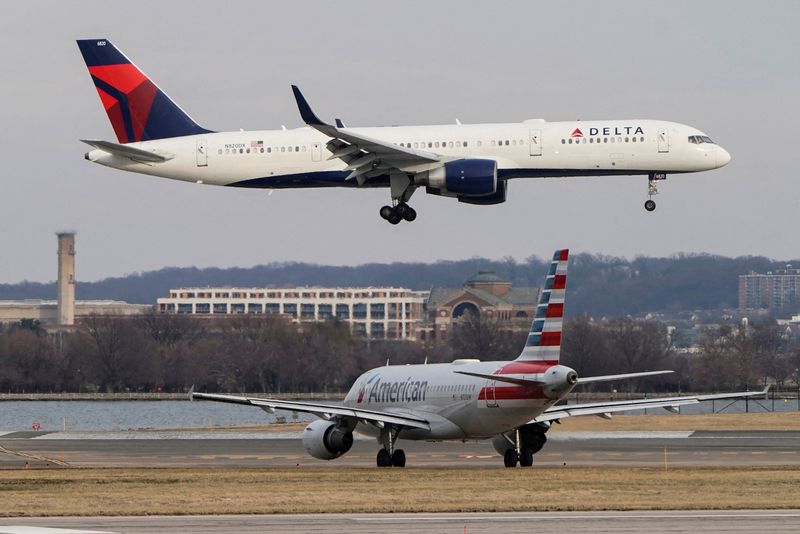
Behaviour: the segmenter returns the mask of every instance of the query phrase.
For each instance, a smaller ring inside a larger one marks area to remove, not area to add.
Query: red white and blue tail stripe
[[[555,365],[559,363],[567,273],[568,259],[568,248],[555,251],[544,286],[539,298],[538,304],[525,346],[516,361],[535,361]]]

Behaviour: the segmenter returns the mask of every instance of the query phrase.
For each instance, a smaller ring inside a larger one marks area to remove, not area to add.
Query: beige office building
[[[170,290],[170,296],[157,299],[157,309],[159,313],[172,314],[191,314],[197,316],[225,316],[243,314],[280,314],[298,323],[333,320],[348,322],[355,333],[374,339],[415,339],[417,327],[423,317],[422,308],[428,293],[392,287],[346,288],[297,287],[280,289],[268,288],[182,288]]]

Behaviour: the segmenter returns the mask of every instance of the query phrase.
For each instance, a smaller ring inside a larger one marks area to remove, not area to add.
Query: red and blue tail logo
[[[207,133],[210,132],[197,124],[109,41],[105,39],[77,40],[78,45],[119,142],[126,143]]]

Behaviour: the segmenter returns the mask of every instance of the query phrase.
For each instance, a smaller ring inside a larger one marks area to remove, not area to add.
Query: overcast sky
[[[703,251],[730,256],[753,254],[786,260],[800,257],[800,183],[796,129],[800,119],[800,70],[798,66],[800,2],[620,2],[346,2],[210,2],[196,1],[78,2],[6,1],[0,24],[0,110],[3,165],[0,175],[0,282],[53,280],[56,276],[56,230],[77,230],[78,280],[92,280],[170,266],[243,266],[290,260],[337,264],[514,256],[548,256],[555,247],[627,257]],[[194,185],[114,170],[84,161],[80,138],[115,139],[75,43],[76,38],[109,38],[200,124],[213,130],[294,128],[302,125],[289,86],[297,83],[322,118],[343,117],[349,126],[500,122],[539,118],[547,120],[653,118],[690,124],[705,132],[732,153],[732,163],[716,171],[671,177],[661,185],[657,211],[646,213],[646,177],[582,178],[511,181],[508,203],[492,207],[471,206],[417,192],[411,202],[419,214],[416,223],[393,226],[378,218],[378,208],[389,200],[388,190],[331,189],[266,191]]]

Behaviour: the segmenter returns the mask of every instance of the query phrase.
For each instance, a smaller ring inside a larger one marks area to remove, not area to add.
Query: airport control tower
[[[60,232],[56,234],[58,238],[58,257],[57,306],[58,324],[62,326],[74,326],[75,308],[75,232]]]

